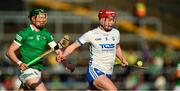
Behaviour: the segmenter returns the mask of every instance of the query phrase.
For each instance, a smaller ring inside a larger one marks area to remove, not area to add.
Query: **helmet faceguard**
[[[40,15],[38,14],[42,13],[46,14],[46,18],[47,17],[47,13],[44,9],[38,8],[34,9],[33,8],[30,12],[28,17],[30,18],[30,21],[32,17],[35,16]]]

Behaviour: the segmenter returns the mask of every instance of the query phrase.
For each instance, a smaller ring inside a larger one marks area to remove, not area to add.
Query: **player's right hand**
[[[128,62],[125,60],[123,60],[121,66],[123,67],[127,67],[128,66]]]
[[[27,69],[27,67],[25,63],[21,63],[19,66],[22,72],[23,71]]]

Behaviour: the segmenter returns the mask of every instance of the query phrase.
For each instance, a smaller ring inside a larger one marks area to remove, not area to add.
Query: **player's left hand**
[[[57,62],[61,63],[62,59],[62,52],[63,51],[59,50],[55,52],[57,53],[56,60]]]
[[[22,71],[26,70],[27,68],[26,64],[25,63],[21,63],[19,66]]]
[[[56,57],[56,61],[59,63],[63,62],[62,61],[61,55],[57,55]]]

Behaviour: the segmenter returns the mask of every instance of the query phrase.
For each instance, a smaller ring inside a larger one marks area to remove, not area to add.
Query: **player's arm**
[[[19,66],[21,70],[25,70],[26,69],[26,65],[20,60],[18,59],[15,53],[15,51],[19,49],[19,45],[17,45],[14,41],[10,46],[6,53],[7,57],[11,59],[11,61],[15,63]]]
[[[128,63],[122,53],[122,51],[119,43],[118,45],[117,43],[116,48],[116,55],[120,60],[122,62],[122,66],[127,66],[128,64]]]
[[[61,57],[62,56],[62,52],[60,48],[60,45],[53,40],[52,42],[48,43],[49,47],[53,49],[54,49],[54,51],[57,55],[57,56]]]
[[[54,48],[55,53],[57,54],[56,58],[61,58],[62,56],[62,50],[60,49],[60,45],[58,43]],[[62,60],[57,60],[55,61],[60,62]]]
[[[61,62],[60,61],[67,58],[67,56],[71,54],[75,49],[88,42],[90,42],[91,34],[91,32],[89,31],[84,34],[73,43],[65,49],[64,53],[63,53],[62,57],[57,57],[57,60],[60,60],[57,62]]]
[[[57,55],[60,51],[61,53],[60,46],[60,45],[53,40],[52,41],[48,43],[49,47],[54,49],[54,50]]]
[[[54,52],[58,55],[62,55],[62,52],[60,48],[61,48],[63,47],[58,44],[60,43],[55,42],[55,41],[51,33],[48,33],[47,39],[49,47],[52,49],[54,49]],[[63,39],[60,40],[60,41],[64,39],[64,36]],[[69,37],[68,36],[68,38],[69,38]]]
[[[62,58],[62,60],[67,58],[67,56],[71,54],[75,49],[81,46],[76,40],[75,42],[71,44],[71,45],[66,48],[63,54],[61,60]]]

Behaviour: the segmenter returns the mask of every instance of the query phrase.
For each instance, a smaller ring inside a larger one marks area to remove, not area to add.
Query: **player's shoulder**
[[[43,35],[45,35],[47,37],[51,36],[52,40],[53,39],[52,34],[53,33],[51,33],[45,28],[44,27],[41,31]]]
[[[112,32],[119,33],[119,30],[115,28],[112,28],[111,32],[112,30]]]
[[[48,34],[52,34],[45,28],[44,27],[41,31],[44,33]]]
[[[115,28],[112,28],[111,33],[110,31],[111,34],[119,36],[120,34],[119,30]]]

